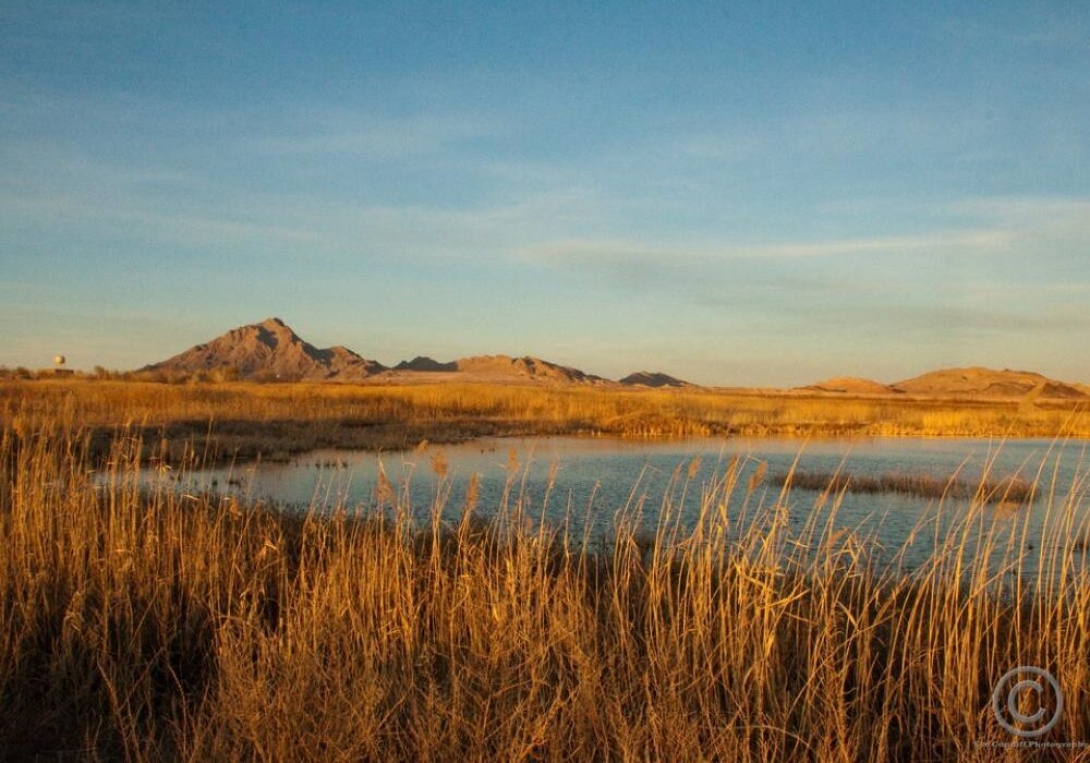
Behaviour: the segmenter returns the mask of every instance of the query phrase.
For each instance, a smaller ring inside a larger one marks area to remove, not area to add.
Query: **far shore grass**
[[[199,454],[207,461],[277,460],[318,448],[393,450],[412,448],[420,442],[455,443],[486,436],[613,436],[637,438],[700,437],[996,437],[1090,437],[1090,416],[1084,404],[1060,401],[968,400],[734,391],[702,389],[622,389],[556,385],[444,384],[395,386],[322,383],[261,384],[238,382],[177,384],[71,378],[0,381],[0,419],[16,431],[34,429],[42,422],[85,433],[101,456],[119,431],[139,433],[152,455],[166,461],[180,461],[194,448],[213,451]]]

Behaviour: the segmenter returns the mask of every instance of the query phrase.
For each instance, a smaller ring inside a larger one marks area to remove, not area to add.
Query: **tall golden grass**
[[[219,455],[224,458],[282,457],[288,452],[324,447],[373,448],[408,448],[423,439],[447,443],[483,435],[544,434],[616,435],[634,437],[704,436],[897,436],[1090,437],[1090,416],[1076,403],[1022,405],[1015,401],[956,401],[900,397],[852,398],[790,394],[749,394],[707,390],[639,390],[549,385],[442,384],[399,386],[315,384],[173,384],[78,379],[72,380],[0,381],[0,418],[18,429],[42,425],[99,428],[98,445],[105,451],[118,424],[141,427],[149,443],[161,432],[171,441],[171,459],[181,459],[186,442],[204,442],[211,426],[215,431]]]
[[[116,435],[98,472],[89,458],[90,436],[54,424],[30,427],[26,417],[20,430],[5,425],[0,443],[0,750],[9,760],[409,760],[956,760],[1036,760],[1039,750],[993,746],[1019,741],[997,723],[990,708],[995,680],[1016,665],[1033,665],[1052,671],[1065,693],[1068,709],[1041,743],[1090,743],[1090,581],[1081,563],[1088,499],[1076,488],[1064,496],[1042,488],[1051,528],[1037,577],[1024,581],[1025,535],[996,532],[984,506],[976,506],[941,539],[931,565],[910,575],[878,571],[862,539],[825,521],[792,531],[782,501],[743,481],[737,461],[722,465],[710,484],[689,484],[699,470],[678,468],[675,484],[655,510],[656,531],[642,532],[637,504],[619,508],[612,543],[592,552],[569,523],[542,524],[518,491],[517,468],[499,506],[466,506],[460,522],[443,524],[446,477],[441,477],[428,524],[413,523],[404,488],[380,481],[372,514],[289,514],[208,494],[189,494],[141,482],[143,444],[134,433]],[[697,522],[682,526],[679,508],[687,491],[703,491]],[[966,550],[977,545],[1005,559],[1000,574]]]

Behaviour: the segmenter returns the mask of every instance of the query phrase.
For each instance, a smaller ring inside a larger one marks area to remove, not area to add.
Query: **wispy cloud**
[[[955,201],[946,206],[951,212],[1009,227],[1015,227],[1045,231],[1060,228],[1076,227],[1090,232],[1090,198],[1080,197],[1046,196],[1005,196],[1001,197],[974,198]]]
[[[131,205],[116,203],[119,199],[100,200],[72,193],[42,194],[22,196],[0,189],[0,203],[5,210],[4,216],[18,217],[23,224],[31,220],[53,227],[75,226],[88,235],[87,226],[92,226],[99,235],[116,236],[120,234],[174,248],[178,246],[217,246],[246,243],[306,246],[336,243],[330,237],[317,230],[264,221],[250,222],[227,215],[202,214],[179,210],[164,210],[158,205],[146,206],[133,197]],[[300,254],[305,255],[308,250],[302,247]]]
[[[326,112],[322,114],[309,113],[291,118],[288,130],[255,139],[252,144],[253,151],[264,155],[305,157],[334,156],[390,161],[439,154],[462,142],[492,137],[499,133],[496,125],[479,117],[464,115],[420,115],[403,117],[365,116],[344,112]]]
[[[665,262],[689,261],[699,263],[743,259],[789,259],[834,258],[847,255],[910,255],[938,253],[953,257],[1008,253],[1029,242],[1057,236],[1067,237],[1073,242],[1090,243],[1090,199],[1055,197],[998,198],[966,199],[940,205],[931,215],[961,218],[963,226],[929,230],[913,234],[777,241],[754,243],[679,242],[675,244],[653,244],[621,238],[559,240],[527,247],[516,253],[525,259],[559,264],[650,261]]]
[[[553,182],[530,185],[494,201],[438,200],[434,204],[388,201],[379,190],[375,199],[354,200],[342,193],[327,193],[318,185],[261,187],[259,180],[245,176],[221,176],[208,156],[190,166],[179,156],[156,156],[139,164],[126,157],[93,156],[91,152],[45,140],[28,139],[0,146],[0,218],[47,232],[64,226],[79,230],[87,243],[102,235],[125,236],[169,249],[184,246],[221,248],[246,244],[295,249],[305,258],[340,258],[347,253],[417,257],[504,258],[506,252],[571,231],[595,227],[600,222],[604,202],[596,191],[549,176]],[[390,157],[390,149],[381,142],[403,133],[402,147],[408,152],[439,151],[442,143],[488,129],[441,119],[419,121],[414,128],[387,123],[378,142],[312,136],[309,142],[287,150],[329,152],[323,159],[338,163],[337,151],[375,151]],[[496,174],[515,175],[518,169],[499,163]],[[247,140],[242,151],[258,151]],[[321,169],[312,166],[304,171],[311,176]],[[420,156],[401,157],[417,164]],[[480,171],[489,172],[486,161]]]
[[[860,357],[887,352],[889,347],[918,347],[921,359],[928,347],[955,364],[971,357],[986,363],[1001,358],[1033,357],[1034,348],[1061,341],[1077,346],[1090,337],[1090,316],[1085,309],[1085,297],[1090,291],[1090,278],[1078,264],[1090,241],[1090,227],[1084,222],[1087,199],[994,199],[965,199],[952,205],[938,204],[929,216],[961,220],[966,225],[911,234],[729,245],[710,243],[646,244],[623,238],[562,240],[520,249],[518,256],[574,277],[593,278],[654,308],[663,320],[685,325],[729,326],[734,336],[749,336],[747,347],[757,341],[776,347],[794,343],[828,347],[835,357]]]
[[[528,247],[519,253],[528,259],[559,264],[621,262],[625,263],[648,262],[672,263],[687,261],[695,264],[740,259],[768,260],[774,259],[830,258],[846,255],[870,254],[877,255],[904,255],[941,250],[957,254],[985,254],[1007,248],[1013,243],[1014,237],[1011,231],[1000,229],[938,231],[919,235],[851,238],[826,241],[804,241],[741,245],[705,245],[651,246],[626,240],[580,240],[562,241]]]
[[[1085,48],[1087,26],[1085,15],[1075,10],[1078,4],[1074,4],[1066,8],[1056,4],[1038,5],[1029,24],[1020,18],[1020,25],[1016,27],[1004,26],[992,20],[981,18],[968,19],[962,18],[946,20],[936,26],[936,35],[943,38],[985,43],[1054,50],[1059,47]]]

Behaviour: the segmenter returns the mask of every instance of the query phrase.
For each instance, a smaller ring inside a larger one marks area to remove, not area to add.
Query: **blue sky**
[[[637,369],[662,370],[705,384],[790,386],[845,373],[895,381],[938,367],[974,364],[1037,370],[1063,380],[1090,381],[1090,5],[1081,2],[807,3],[226,3],[36,2],[0,4],[0,318],[5,328],[0,365],[44,367],[61,351],[75,367],[133,368],[161,359],[239,325],[278,315],[316,345],[342,344],[388,364],[423,353],[444,360],[472,353],[533,354],[613,378]]]

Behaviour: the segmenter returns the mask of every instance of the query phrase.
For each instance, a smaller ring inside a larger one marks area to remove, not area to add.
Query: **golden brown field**
[[[168,439],[169,456],[177,461],[191,445],[205,446],[209,432],[214,433],[216,458],[281,458],[290,453],[321,447],[388,449],[413,447],[422,440],[453,442],[483,435],[538,434],[608,435],[633,437],[724,436],[909,436],[1090,437],[1090,413],[1078,403],[927,399],[907,397],[840,397],[791,393],[769,394],[707,390],[636,390],[554,385],[441,384],[398,386],[317,384],[174,384],[76,379],[72,380],[0,381],[0,418],[18,428],[58,421],[64,428],[96,432],[99,450],[104,449],[119,426],[135,427],[158,449],[160,435]]]
[[[179,421],[278,420],[293,414],[314,427],[332,427],[342,414],[368,421],[459,422],[465,417],[598,429],[625,410],[633,421],[683,422],[752,423],[766,405],[776,426],[801,420],[891,426],[868,420],[881,403],[857,402],[839,412],[822,400],[775,401],[681,394],[598,395],[560,390],[412,389],[48,384],[4,387],[0,471],[0,756],[12,760],[762,760],[1037,760],[1041,750],[993,747],[1019,740],[998,725],[990,709],[991,687],[1012,665],[1048,668],[1062,684],[1069,707],[1043,742],[1090,743],[1090,576],[1080,568],[1090,535],[1085,492],[1049,496],[1043,510],[1055,518],[1044,565],[1055,575],[1007,586],[963,553],[969,537],[999,548],[1016,574],[1026,541],[1003,547],[982,503],[944,539],[933,565],[910,576],[874,573],[862,539],[818,524],[792,532],[777,499],[762,505],[732,461],[710,485],[693,485],[684,471],[659,510],[657,533],[644,536],[623,511],[613,544],[593,552],[562,525],[531,530],[538,507],[522,501],[516,484],[501,506],[463,506],[460,523],[440,523],[446,492],[437,492],[430,526],[413,525],[398,485],[379,486],[372,517],[292,515],[205,494],[140,490],[138,473],[149,450],[135,429],[112,435],[98,470],[87,426],[108,427],[127,421],[151,427]],[[942,412],[908,408],[895,425],[908,428],[938,421],[997,426],[1002,411],[983,410],[965,419],[928,419]],[[676,497],[702,488],[702,519],[688,530],[677,523]],[[739,532],[740,511],[761,519]],[[1046,753],[1073,758],[1078,748]]]

